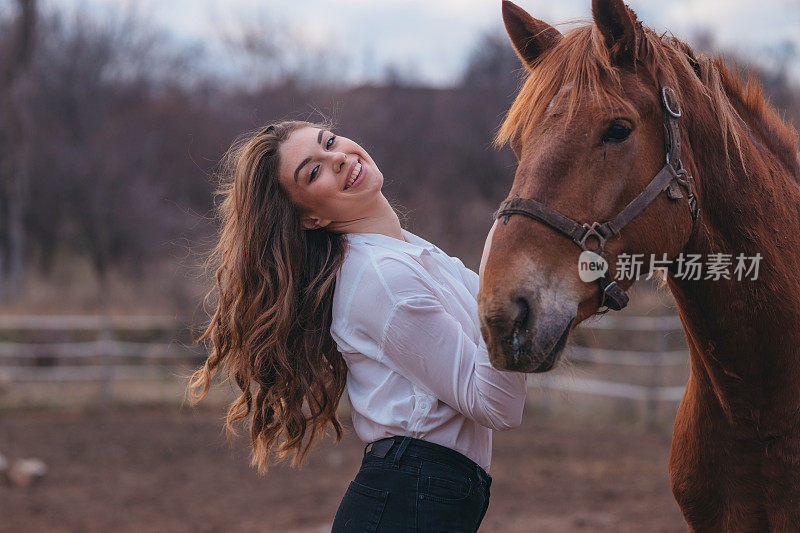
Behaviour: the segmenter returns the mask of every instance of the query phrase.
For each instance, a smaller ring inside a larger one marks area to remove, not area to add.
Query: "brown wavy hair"
[[[198,341],[209,344],[210,352],[203,366],[191,375],[186,393],[193,406],[207,395],[216,372],[222,367],[226,382],[232,378],[242,393],[229,407],[225,428],[229,439],[236,434],[234,423],[250,418],[251,464],[264,474],[268,469],[272,451],[279,461],[293,453],[292,466],[300,466],[317,437],[326,433],[329,424],[334,428],[337,443],[342,438],[342,426],[335,414],[346,383],[346,365],[329,331],[336,274],[343,261],[346,248],[345,236],[323,229],[305,230],[301,223],[301,209],[292,203],[278,180],[280,145],[295,131],[304,127],[330,128],[306,122],[288,120],[239,136],[221,161],[218,213],[220,221],[219,240],[208,261],[216,272],[216,283],[206,297],[207,308],[215,306],[209,325]]]

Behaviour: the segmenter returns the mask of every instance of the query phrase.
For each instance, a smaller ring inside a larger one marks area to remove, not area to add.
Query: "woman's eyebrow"
[[[297,168],[294,174],[294,180],[297,184],[298,178],[299,172],[302,168],[304,166],[311,160],[311,157],[308,157],[301,162]],[[319,145],[322,141],[323,130],[321,129],[320,129],[317,140]]]

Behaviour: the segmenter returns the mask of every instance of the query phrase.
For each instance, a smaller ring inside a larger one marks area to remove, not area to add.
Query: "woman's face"
[[[314,127],[305,127],[295,131],[281,144],[280,151],[279,180],[295,204],[299,205],[303,212],[303,225],[308,229],[327,227],[332,230],[347,228],[348,223],[363,218],[380,195],[384,177],[375,163],[361,146],[351,140]]]

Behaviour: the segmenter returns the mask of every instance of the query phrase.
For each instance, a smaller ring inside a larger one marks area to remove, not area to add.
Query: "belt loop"
[[[404,436],[400,442],[399,446],[398,446],[394,457],[393,464],[393,468],[399,468],[399,464],[400,460],[407,448],[411,441],[411,437]]]

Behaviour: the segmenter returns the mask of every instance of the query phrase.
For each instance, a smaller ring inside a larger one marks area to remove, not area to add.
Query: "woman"
[[[281,122],[239,139],[224,158],[220,240],[213,257],[217,263],[216,310],[203,338],[214,347],[203,368],[194,373],[189,386],[195,404],[208,392],[213,374],[222,366],[242,391],[227,415],[227,427],[251,415],[252,463],[265,473],[272,449],[279,459],[293,454],[292,465],[300,465],[316,437],[332,425],[338,442],[343,432],[335,411],[346,385],[356,434],[367,444],[361,468],[342,500],[333,524],[333,531],[476,531],[489,505],[491,429],[508,429],[520,424],[525,396],[525,375],[492,369],[479,329],[477,310],[478,275],[430,243],[401,228],[397,215],[381,192],[384,176],[365,150],[352,140],[334,135],[325,126],[301,122]]]

